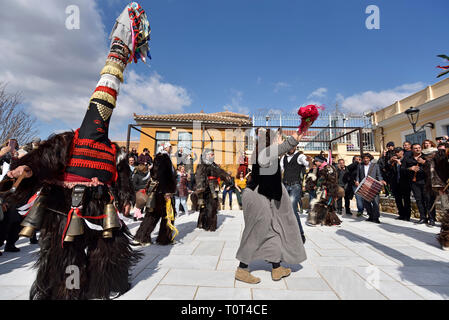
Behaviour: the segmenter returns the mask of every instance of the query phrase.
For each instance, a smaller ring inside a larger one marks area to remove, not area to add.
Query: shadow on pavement
[[[347,238],[356,243],[362,243],[371,245],[373,248],[403,265],[395,267],[399,273],[400,278],[399,281],[408,281],[407,285],[412,285],[421,287],[425,286],[427,290],[449,299],[449,267],[448,262],[435,260],[414,258],[407,255],[395,249],[391,248],[362,236],[349,231],[339,229],[336,233]]]
[[[159,262],[171,254],[169,253],[179,244],[184,244],[183,240],[192,232],[202,232],[206,234],[211,232],[197,228],[197,220],[193,221],[177,224],[175,219],[175,227],[178,229],[179,233],[175,238],[176,242],[174,245],[158,245],[154,241],[158,234],[159,226],[160,221],[152,234],[152,238],[154,243],[147,247],[134,247],[139,251],[143,253],[143,256],[139,263],[132,269],[132,278],[130,291],[140,282],[148,279],[160,269]],[[218,213],[217,218],[217,233],[220,227],[227,218],[235,218],[232,216]],[[148,265],[155,266],[152,268],[148,268]]]

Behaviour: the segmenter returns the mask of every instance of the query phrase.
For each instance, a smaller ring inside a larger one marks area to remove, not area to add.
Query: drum
[[[369,202],[372,202],[375,197],[379,194],[382,189],[382,185],[383,186],[381,182],[369,176],[366,176],[359,184],[359,185],[354,193],[360,196],[365,200]]]

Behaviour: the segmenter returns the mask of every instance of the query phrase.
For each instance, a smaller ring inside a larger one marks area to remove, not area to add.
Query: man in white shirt
[[[308,168],[309,164],[305,155],[295,149],[297,148],[295,147],[282,157],[280,161],[281,171],[283,174],[283,183],[287,190],[289,194],[293,209],[295,215],[299,225],[301,234],[303,238],[303,243],[305,238],[302,226],[300,220],[298,206],[302,209],[301,196],[302,198],[302,181],[307,168]]]

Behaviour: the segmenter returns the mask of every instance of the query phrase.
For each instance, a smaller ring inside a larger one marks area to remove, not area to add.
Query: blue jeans
[[[233,189],[227,190],[226,189],[225,187],[223,190],[222,199],[223,197],[222,202],[223,207],[225,204],[226,195],[229,194],[229,204],[232,208],[232,197]]]
[[[299,215],[298,204],[302,210],[301,196],[302,192],[302,188],[300,184],[296,184],[289,186],[285,186],[288,193],[289,194],[291,203],[293,208],[293,211],[297,220],[300,229],[300,233],[303,235],[304,233],[300,219]]]
[[[363,213],[364,209],[364,207],[363,198],[355,193],[355,192],[357,188],[356,186],[353,186],[353,190],[356,200],[358,213]]]

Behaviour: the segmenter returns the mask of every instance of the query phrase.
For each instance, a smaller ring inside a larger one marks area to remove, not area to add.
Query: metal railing
[[[303,141],[298,147],[306,151],[315,151],[328,150],[329,146],[338,143],[343,143],[347,144],[347,151],[360,151],[360,144],[362,143],[363,150],[368,151],[375,151],[371,119],[372,118],[357,114],[329,113],[323,112],[309,130]],[[294,127],[299,125],[300,121],[300,117],[295,113],[271,113],[267,114],[259,113],[251,116],[254,127],[270,127],[289,128],[282,131],[292,131]],[[254,143],[254,138],[249,140],[248,148],[252,150]],[[358,129],[362,128],[362,141],[360,139]]]

